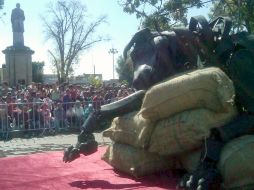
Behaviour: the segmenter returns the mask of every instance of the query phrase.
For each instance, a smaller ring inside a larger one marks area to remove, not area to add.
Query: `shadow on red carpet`
[[[7,190],[64,190],[93,189],[119,189],[130,190],[134,189],[137,190],[144,189],[148,190],[175,189],[177,179],[168,172],[156,174],[137,179],[120,172],[116,171],[109,165],[101,159],[101,157],[105,151],[106,147],[101,147],[96,154],[88,156],[83,156],[71,163],[66,164],[62,162],[62,152],[50,152],[34,154],[24,156],[1,158],[0,161],[0,189]]]

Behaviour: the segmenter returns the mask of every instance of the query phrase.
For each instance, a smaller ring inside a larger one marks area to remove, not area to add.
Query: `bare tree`
[[[73,64],[78,63],[79,57],[83,52],[91,47],[96,43],[106,40],[103,36],[95,36],[96,30],[101,24],[106,22],[106,16],[102,16],[98,18],[94,21],[88,23],[89,18],[87,15],[87,11],[85,6],[78,0],[59,0],[54,4],[50,4],[47,8],[47,16],[41,16],[45,26],[46,39],[53,42],[53,47],[48,51],[52,59],[53,67],[55,68],[59,82],[65,82],[67,79],[71,71],[73,71]]]
[[[4,0],[0,0],[0,10],[3,9],[4,4]],[[0,20],[3,21],[2,18],[2,17],[6,15],[6,14],[7,13],[3,12],[4,13],[0,12]]]
[[[2,9],[4,4],[4,0],[0,0],[0,9]]]

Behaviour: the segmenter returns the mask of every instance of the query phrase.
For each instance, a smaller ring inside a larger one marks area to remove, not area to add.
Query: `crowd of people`
[[[0,114],[1,118],[0,125],[0,133],[10,129],[15,129],[27,131],[37,129],[43,129],[43,131],[47,130],[51,132],[54,132],[60,129],[64,129],[68,127],[81,127],[85,120],[92,111],[100,109],[100,106],[119,100],[129,95],[134,92],[134,89],[130,88],[126,85],[111,85],[99,87],[95,87],[91,85],[84,85],[66,84],[60,85],[56,84],[48,85],[50,84],[33,83],[28,86],[18,86],[14,88],[10,88],[7,82],[3,82],[0,93],[1,97],[0,102]]]

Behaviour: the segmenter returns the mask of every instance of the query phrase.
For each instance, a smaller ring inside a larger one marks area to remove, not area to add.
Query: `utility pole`
[[[114,63],[114,55],[118,53],[117,49],[116,49],[112,47],[108,52],[108,53],[113,55],[113,79],[115,79],[114,72],[115,72]]]
[[[95,76],[96,71],[95,68],[94,57],[92,52],[91,57],[93,69],[93,75]]]

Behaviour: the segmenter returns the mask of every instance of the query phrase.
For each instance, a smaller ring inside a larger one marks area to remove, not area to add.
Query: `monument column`
[[[31,84],[32,80],[32,54],[35,52],[25,45],[24,47],[24,39],[23,35],[24,31],[24,21],[25,19],[24,12],[21,8],[20,10],[20,5],[21,4],[17,3],[16,8],[12,10],[11,18],[13,35],[13,45],[6,48],[6,49],[2,51],[5,55],[6,67],[6,76],[5,80],[9,83],[10,86],[14,86],[20,83],[27,85]]]

